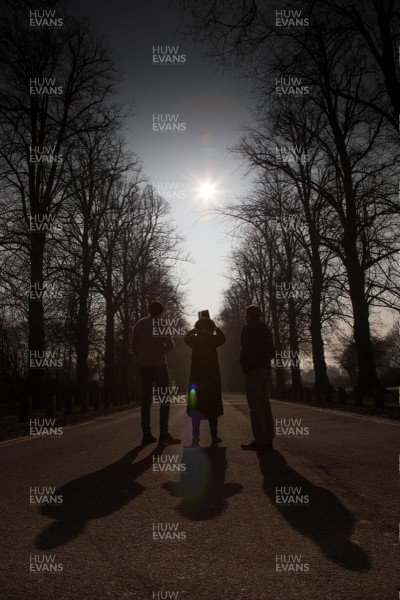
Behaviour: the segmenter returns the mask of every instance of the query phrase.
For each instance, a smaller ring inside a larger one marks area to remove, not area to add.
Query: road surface
[[[247,406],[242,395],[224,397],[225,414],[220,420],[220,434],[224,441],[218,449],[209,448],[208,425],[202,424],[203,449],[185,447],[191,440],[190,423],[183,406],[171,407],[170,431],[183,439],[182,445],[163,449],[155,445],[140,447],[140,410],[135,409],[64,429],[62,435],[13,440],[0,445],[1,486],[1,599],[85,600],[174,598],[181,600],[393,600],[399,598],[398,567],[399,529],[398,500],[399,462],[399,423],[275,401],[271,404],[280,429],[271,452],[262,454],[241,451],[239,443],[251,441]],[[158,410],[153,409],[153,432],[157,431]]]

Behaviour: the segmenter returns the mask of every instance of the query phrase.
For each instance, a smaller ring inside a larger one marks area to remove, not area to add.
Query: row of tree
[[[0,251],[0,349],[1,401],[22,399],[22,418],[28,418],[29,397],[39,407],[46,395],[60,388],[71,389],[85,411],[88,407],[88,390],[93,381],[101,382],[106,406],[117,394],[124,400],[132,399],[135,387],[130,339],[134,322],[146,313],[149,300],[157,297],[170,303],[170,317],[181,314],[181,283],[174,270],[178,260],[181,238],[169,222],[169,206],[147,181],[139,158],[126,147],[121,130],[131,110],[116,101],[120,73],[117,65],[89,22],[73,17],[62,2],[7,0],[1,6],[0,97]],[[31,27],[29,21],[30,10],[45,14],[51,9],[62,22],[60,27]]]
[[[249,167],[254,183],[251,193],[221,210],[222,215],[233,219],[239,241],[231,257],[230,283],[225,295],[222,316],[227,327],[236,331],[245,303],[258,302],[272,328],[277,352],[277,382],[283,385],[285,368],[290,366],[292,386],[301,386],[300,361],[311,356],[315,373],[315,387],[322,392],[328,387],[327,360],[335,354],[335,342],[351,328],[356,360],[356,386],[360,394],[380,385],[374,353],[371,318],[384,310],[379,326],[388,328],[398,316],[400,271],[399,250],[399,145],[400,77],[397,53],[400,41],[400,16],[393,0],[368,0],[359,7],[344,0],[305,0],[273,4],[274,8],[252,0],[205,2],[193,0],[189,3],[195,18],[192,33],[211,44],[211,54],[227,67],[234,65],[242,69],[251,81],[256,106],[252,125],[245,125],[242,140],[232,151]],[[391,335],[399,333],[396,325]]]

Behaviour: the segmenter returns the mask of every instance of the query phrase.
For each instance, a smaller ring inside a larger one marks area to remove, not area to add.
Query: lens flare
[[[215,199],[217,193],[216,184],[209,181],[203,181],[199,186],[197,190],[197,193],[200,198],[205,201],[211,201]]]
[[[191,384],[190,386],[188,404],[188,409],[191,410],[195,409],[197,404],[197,393],[196,386],[195,384]]]

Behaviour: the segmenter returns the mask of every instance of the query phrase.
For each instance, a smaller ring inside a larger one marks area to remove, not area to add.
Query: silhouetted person
[[[250,443],[240,445],[245,450],[256,450],[272,448],[272,441],[274,437],[274,429],[271,408],[268,395],[271,372],[271,360],[275,353],[274,345],[271,332],[267,326],[261,320],[261,309],[256,305],[249,305],[246,310],[246,324],[241,333],[241,340],[240,365],[245,375],[246,395],[250,411],[251,426],[254,440]]]
[[[188,415],[192,418],[193,446],[198,446],[200,439],[200,426],[201,420],[208,419],[213,444],[223,441],[218,437],[218,417],[223,414],[221,387],[221,379],[218,359],[217,348],[225,343],[225,337],[222,331],[215,325],[214,321],[207,317],[203,317],[196,322],[194,329],[185,334],[185,343],[192,348],[192,356],[189,383],[187,410]]]
[[[169,333],[163,334],[164,324],[161,319],[164,308],[160,302],[154,300],[149,307],[150,316],[141,319],[136,323],[133,333],[133,351],[139,363],[142,386],[141,421],[143,434],[142,445],[158,441],[151,433],[150,418],[150,412],[155,386],[157,390],[157,397],[160,404],[160,433],[159,442],[163,445],[180,443],[181,439],[175,439],[169,434],[168,427],[170,404],[165,398],[169,396],[169,375],[166,357],[166,352],[174,349],[174,342],[172,337]]]

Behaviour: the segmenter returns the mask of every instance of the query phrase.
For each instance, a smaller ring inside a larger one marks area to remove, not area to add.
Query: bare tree
[[[67,158],[75,144],[78,133],[100,130],[109,124],[110,112],[102,109],[110,98],[118,77],[118,72],[106,48],[98,41],[90,24],[65,15],[62,11],[62,5],[56,2],[52,5],[63,15],[63,26],[59,28],[29,28],[28,23],[29,8],[39,8],[22,0],[2,3],[0,24],[1,32],[0,72],[3,83],[0,92],[0,127],[1,149],[0,155],[2,178],[14,200],[21,204],[27,231],[31,286],[42,286],[46,231],[29,231],[31,224],[55,217],[63,192],[63,174]],[[39,299],[29,300],[29,353],[45,352],[44,303]],[[29,369],[28,392],[39,402],[42,373],[41,369]],[[117,118],[117,112],[112,110],[111,119]]]
[[[305,129],[294,128],[290,133],[301,134],[300,147],[302,153],[310,140],[315,143],[318,160],[323,160],[323,181],[312,172],[308,177],[308,185],[324,202],[330,216],[328,234],[320,238],[323,244],[340,259],[345,267],[353,313],[353,327],[357,354],[359,390],[366,391],[379,384],[373,355],[369,318],[371,273],[389,262],[394,272],[393,259],[399,251],[392,234],[384,240],[379,236],[389,223],[389,215],[399,211],[394,201],[396,153],[392,126],[398,118],[398,80],[393,61],[398,37],[398,15],[392,2],[372,3],[372,26],[352,7],[339,0],[336,11],[332,10],[333,2],[290,3],[290,9],[300,7],[308,16],[306,28],[275,28],[272,8],[250,1],[231,3],[203,3],[193,0],[190,4],[194,16],[192,32],[210,43],[211,54],[219,58],[224,66],[246,64],[247,76],[251,78],[255,95],[269,100],[274,79],[293,72],[311,91],[308,101],[316,118],[312,124],[304,119]],[[275,137],[274,146],[282,138],[288,138],[287,120],[274,127],[274,119],[266,124],[267,138]],[[258,162],[267,162],[265,144],[259,144]],[[298,124],[307,113],[298,105],[299,115],[293,113],[293,121]],[[392,285],[393,277],[388,281],[381,275],[381,286]],[[295,174],[300,188],[302,173]],[[395,23],[389,24],[388,17],[395,16]],[[386,290],[381,289],[382,298]]]

